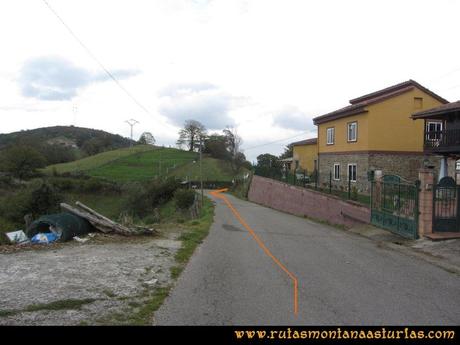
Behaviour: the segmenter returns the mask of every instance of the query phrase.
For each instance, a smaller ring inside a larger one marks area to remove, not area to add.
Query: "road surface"
[[[460,325],[460,277],[419,259],[380,246],[375,242],[351,233],[244,201],[226,194],[227,199],[276,259],[298,279],[298,314],[294,313],[294,286],[292,278],[274,261],[235,216],[223,200],[212,197],[216,204],[215,219],[208,237],[194,254],[170,295],[155,315],[155,325],[244,325],[248,324],[277,325],[336,325],[340,324],[353,325],[417,325]]]

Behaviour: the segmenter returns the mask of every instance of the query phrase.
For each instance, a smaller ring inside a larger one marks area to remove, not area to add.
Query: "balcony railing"
[[[425,150],[436,152],[456,152],[460,153],[460,129],[445,129],[443,130],[429,131],[425,131],[424,146]]]

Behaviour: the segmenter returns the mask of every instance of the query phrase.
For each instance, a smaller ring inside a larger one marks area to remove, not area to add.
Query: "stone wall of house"
[[[429,155],[406,154],[378,153],[369,153],[369,170],[381,170],[383,175],[397,175],[412,182],[416,181],[418,178],[418,173],[420,169],[424,167],[424,160],[426,159],[429,165],[435,166],[435,171],[439,172],[440,164],[440,157]]]
[[[350,201],[345,201],[334,196],[307,189],[286,184],[282,182],[258,176],[253,176],[248,195],[248,200],[277,210],[300,216],[304,216],[325,221],[334,224],[343,225],[349,227],[359,223],[370,223],[370,211],[369,207]]]
[[[352,153],[348,154],[319,154],[319,178],[320,186],[325,187],[329,185],[330,173],[332,171],[332,188],[339,189],[348,190],[348,164],[353,163],[357,164],[357,182],[351,182],[351,186],[357,188],[359,193],[369,193],[370,184],[368,180],[368,170],[369,172],[368,158],[368,154],[357,153],[355,154]],[[340,163],[340,180],[334,180],[334,163]]]

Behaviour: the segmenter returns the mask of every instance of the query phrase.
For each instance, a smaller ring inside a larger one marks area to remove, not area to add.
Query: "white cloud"
[[[75,65],[70,61],[64,58],[56,56],[45,56],[27,60],[21,69],[18,81],[22,95],[28,97],[47,101],[64,100],[69,100],[75,97],[79,90],[93,83],[106,81],[112,79],[104,72],[95,73]],[[115,70],[110,73],[117,79],[124,79],[138,74],[138,71],[130,70]]]
[[[234,120],[228,115],[231,108],[232,97],[220,89],[216,86],[209,83],[181,83],[167,86],[158,92],[161,98],[159,110],[161,114],[167,117],[170,122],[178,126],[182,126],[185,121],[190,119],[198,121],[205,125],[206,128],[216,130],[221,129],[234,124]]]
[[[312,130],[314,129],[312,118],[305,113],[294,106],[286,106],[274,114],[273,120],[273,124],[282,128],[301,131]]]

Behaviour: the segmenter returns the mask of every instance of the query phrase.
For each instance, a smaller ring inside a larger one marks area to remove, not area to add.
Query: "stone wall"
[[[409,181],[414,182],[418,179],[418,170],[424,167],[424,160],[428,160],[428,165],[432,165],[436,174],[439,172],[441,157],[432,155],[392,153],[349,153],[345,154],[319,154],[319,182],[321,187],[325,187],[329,185],[330,172],[333,173],[334,163],[339,163],[341,167],[341,172],[340,181],[335,181],[332,177],[332,188],[347,190],[348,186],[348,163],[357,163],[357,183],[352,182],[351,185],[356,187],[359,193],[367,194],[370,193],[370,183],[368,180],[368,171],[373,170],[381,170],[383,175],[398,175]],[[449,175],[453,176],[455,161],[449,161]]]
[[[351,187],[356,187],[359,193],[369,193],[370,184],[368,180],[368,173],[369,169],[368,160],[368,155],[360,153],[355,154],[349,153],[351,154],[319,154],[319,178],[320,186],[323,187],[323,184],[329,185],[330,173],[332,171],[332,188],[339,189],[348,190],[348,163],[357,163],[357,182],[351,182]],[[333,180],[334,166],[335,162],[340,164],[340,181]]]
[[[439,171],[440,163],[440,157],[436,156],[411,154],[377,153],[369,153],[369,169],[374,170],[382,170],[382,175],[398,175],[411,182],[418,180],[418,171],[424,167],[424,160],[427,159],[430,165],[435,166],[435,171]]]
[[[278,181],[258,176],[253,176],[248,195],[248,200],[278,210],[288,213],[300,216],[305,216],[316,219],[326,221],[332,224],[344,225],[350,227],[358,223],[370,223],[370,209],[363,205],[354,202],[342,200],[336,197],[311,190],[286,184]]]

